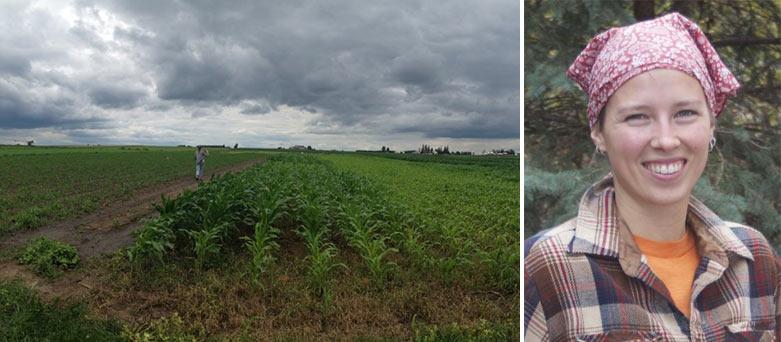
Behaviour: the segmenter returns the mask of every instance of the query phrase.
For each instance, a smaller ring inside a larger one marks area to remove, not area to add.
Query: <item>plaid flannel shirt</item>
[[[551,229],[539,233],[525,241],[525,287],[524,324],[526,341],[625,341],[629,340],[678,341],[719,341],[730,340],[753,341],[774,341],[779,335],[779,275],[776,255],[762,234],[747,226],[723,221],[696,199],[691,197],[686,224],[697,235],[697,247],[701,256],[692,287],[691,313],[689,319],[676,308],[666,287],[654,274],[636,245],[628,229],[615,216],[613,177],[608,177],[590,188],[582,198],[577,217]]]

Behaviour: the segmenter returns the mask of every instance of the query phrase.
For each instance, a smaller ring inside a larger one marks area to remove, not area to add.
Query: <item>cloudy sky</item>
[[[224,144],[259,147],[287,147],[298,143],[321,149],[379,149],[383,144],[398,150],[414,149],[424,143],[478,152],[494,148],[518,148],[520,144],[520,2],[516,0],[344,1],[162,1],[158,0],[108,1],[0,1],[0,144],[14,144],[33,139],[39,144]]]

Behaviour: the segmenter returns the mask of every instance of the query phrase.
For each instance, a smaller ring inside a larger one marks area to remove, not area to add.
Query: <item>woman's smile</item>
[[[655,160],[642,163],[643,167],[650,172],[651,176],[660,181],[668,181],[675,180],[685,171],[684,168],[686,164],[686,158],[676,158],[678,159]]]

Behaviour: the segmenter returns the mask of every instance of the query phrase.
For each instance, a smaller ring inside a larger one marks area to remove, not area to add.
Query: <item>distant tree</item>
[[[31,140],[27,141],[27,146],[31,146],[29,147],[33,146],[34,142],[34,140]]]
[[[234,146],[234,149],[238,149],[238,144],[237,142]]]
[[[434,153],[434,149],[430,146],[426,144],[423,144],[419,152],[422,154],[430,154]]]
[[[307,150],[312,150],[312,147],[308,145],[307,148]]]

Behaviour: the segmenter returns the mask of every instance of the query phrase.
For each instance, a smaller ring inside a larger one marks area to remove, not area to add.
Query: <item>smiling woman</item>
[[[581,200],[577,217],[549,230],[543,231],[525,241],[525,335],[527,340],[628,340],[703,341],[739,339],[768,340],[779,337],[779,272],[775,254],[763,236],[751,227],[722,220],[691,194],[707,163],[709,150],[713,148],[716,120],[727,100],[740,86],[697,25],[676,12],[656,19],[609,30],[593,38],[567,72],[589,96],[588,113],[592,139],[598,152],[607,155],[612,172],[588,190]]]
[[[617,207],[625,215],[639,215],[648,211],[648,217],[638,217],[632,228],[634,234],[658,240],[668,240],[680,238],[684,230],[683,224],[690,193],[703,171],[707,162],[709,142],[712,138],[715,121],[711,119],[702,89],[697,80],[682,72],[664,69],[655,69],[636,76],[617,89],[605,106],[603,122],[592,130],[591,135],[598,149],[607,153],[614,174]],[[659,225],[671,227],[676,229],[658,229]],[[662,224],[659,220],[671,220]]]

